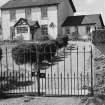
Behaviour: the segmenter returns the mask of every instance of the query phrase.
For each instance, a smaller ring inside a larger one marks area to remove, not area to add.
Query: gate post
[[[37,77],[38,89],[38,96],[40,96],[40,70],[38,66]]]
[[[36,51],[37,63],[37,84],[38,92],[38,96],[40,96],[40,66],[39,68],[40,64],[39,61],[39,57],[38,44],[36,47]]]
[[[94,94],[93,87],[93,75],[94,77],[93,70],[93,57],[92,46],[91,47],[91,96],[95,95]]]

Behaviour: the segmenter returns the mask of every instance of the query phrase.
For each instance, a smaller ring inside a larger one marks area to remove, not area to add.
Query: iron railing
[[[77,47],[69,45],[68,46],[56,51],[56,53],[54,57],[51,57],[51,62],[44,61],[40,64],[41,63],[33,64],[24,64],[20,65],[19,63],[18,66],[12,58],[12,48],[16,46],[17,45],[11,46],[7,46],[1,45],[2,51],[3,51],[3,55],[2,59],[0,63],[0,90],[6,94],[19,95],[24,95],[29,94],[36,95],[55,96],[70,96],[77,95],[75,96],[85,95],[89,95],[91,92],[93,95],[93,82],[92,55],[92,47],[87,46],[83,47]],[[46,53],[50,53],[52,52],[48,52]],[[41,55],[37,55],[37,57],[39,56]],[[37,54],[39,54],[38,51]],[[34,58],[37,59],[39,58]]]

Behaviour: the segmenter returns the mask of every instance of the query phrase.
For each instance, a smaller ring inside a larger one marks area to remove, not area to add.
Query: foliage
[[[92,35],[93,33],[93,37],[92,40],[93,38],[93,43],[105,43],[105,29],[102,30],[103,29],[98,30],[93,31]]]
[[[60,48],[61,48],[67,45],[68,39],[67,35],[66,37],[65,35],[64,37],[56,39],[57,40],[50,40],[38,43],[24,43],[19,45],[12,49],[12,57],[14,61],[15,59],[16,64],[24,64],[31,63],[31,64],[35,63],[37,64],[42,63],[42,61],[46,60],[50,62],[51,62],[56,53],[57,49]]]
[[[51,42],[45,43],[39,44],[41,43],[27,43],[21,44],[16,47],[12,49],[12,56],[16,63],[18,64],[22,64],[33,63],[31,64],[36,63],[42,63],[43,60],[46,60],[51,61],[51,56],[53,57],[55,55],[56,51],[57,48],[55,43],[53,43],[53,41]]]
[[[59,36],[56,40],[56,43],[59,49],[60,48],[67,46],[68,42],[69,39],[67,35],[64,36],[60,37]]]

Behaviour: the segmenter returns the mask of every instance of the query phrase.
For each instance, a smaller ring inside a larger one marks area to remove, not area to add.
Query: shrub
[[[69,38],[66,34],[65,36],[59,37],[56,39],[56,41],[58,48],[61,48],[67,46]]]
[[[93,33],[93,37],[92,40],[93,38],[93,43],[105,43],[105,29],[102,30],[103,29],[98,30],[93,31],[92,35]]]
[[[55,40],[50,40],[39,43],[27,43],[21,44],[16,47],[12,49],[12,57],[14,61],[15,59],[16,64],[22,64],[33,63],[31,64],[36,63],[42,63],[42,61],[46,60],[50,62],[52,61],[52,59],[55,55],[58,48],[61,48],[67,45],[68,43],[68,36],[63,36],[62,38],[58,38]]]
[[[51,40],[53,41],[49,41],[41,43],[27,43],[21,44],[16,47],[12,49],[12,56],[16,63],[17,64],[22,64],[33,63],[31,64],[36,63],[42,63],[43,60],[47,60],[47,61],[51,62],[52,59],[55,55],[57,49],[55,41]]]

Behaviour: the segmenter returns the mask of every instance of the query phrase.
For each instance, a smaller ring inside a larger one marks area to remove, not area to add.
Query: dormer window
[[[10,21],[12,21],[16,19],[16,10],[10,10]]]
[[[46,19],[48,16],[48,7],[41,7],[41,17],[42,19]]]
[[[31,8],[27,8],[26,10],[25,8],[25,18],[27,19],[31,19]]]

